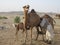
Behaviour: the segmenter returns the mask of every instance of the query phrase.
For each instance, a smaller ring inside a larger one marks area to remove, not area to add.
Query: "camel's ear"
[[[25,6],[28,8],[31,6],[27,5]]]
[[[23,6],[24,9],[26,6]]]

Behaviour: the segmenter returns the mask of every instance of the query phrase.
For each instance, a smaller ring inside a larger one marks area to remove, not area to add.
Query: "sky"
[[[25,5],[30,5],[30,10],[33,9],[35,9],[35,11],[42,12],[55,12],[60,13],[60,0],[0,0],[0,12],[4,12],[13,11],[23,11],[23,8],[21,8]]]

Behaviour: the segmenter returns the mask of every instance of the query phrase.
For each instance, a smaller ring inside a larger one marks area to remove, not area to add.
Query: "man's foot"
[[[51,41],[46,40],[43,42],[50,44],[53,42]]]

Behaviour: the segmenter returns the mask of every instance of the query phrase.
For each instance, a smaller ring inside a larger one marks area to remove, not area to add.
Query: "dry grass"
[[[8,17],[8,19],[2,19],[2,20],[0,20],[0,27],[2,25],[8,28],[2,30],[2,29],[0,29],[0,45],[23,45],[24,44],[24,39],[25,39],[25,33],[23,34],[21,30],[19,31],[19,33],[18,33],[18,41],[16,41],[15,33],[16,31],[15,28],[12,25],[14,23],[13,20],[15,18],[15,16],[17,16],[17,15],[5,15],[6,16]],[[55,31],[55,37],[54,37],[54,41],[55,43],[53,45],[60,45],[60,26],[57,26],[60,25],[60,22],[59,19],[55,19],[57,23],[56,23],[56,25],[55,25],[55,30],[54,30]],[[33,39],[32,39],[33,42],[32,42],[33,43],[32,45],[49,45],[49,44],[47,44],[46,43],[42,41],[42,36],[40,35],[37,41],[35,41],[35,38],[36,38],[36,29],[35,28],[33,28]],[[29,45],[30,44],[30,34],[31,34],[30,30],[28,30],[28,36],[27,39],[29,39],[27,40],[27,45]],[[20,16],[22,20],[22,16]],[[1,15],[1,16],[4,16],[4,15]],[[19,15],[18,15],[19,16]]]

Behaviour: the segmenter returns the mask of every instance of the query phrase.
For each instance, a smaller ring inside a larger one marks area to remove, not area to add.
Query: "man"
[[[46,19],[49,17],[45,16],[40,24],[42,28],[44,28],[43,32],[45,29],[46,33],[46,42],[50,44],[51,44],[52,41],[54,36],[53,26],[52,25],[50,19]]]
[[[49,21],[49,25],[47,25],[46,35],[46,39],[47,43],[51,44],[53,40],[54,36],[54,31],[52,26]]]

